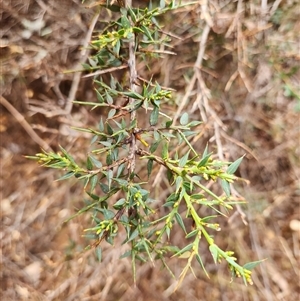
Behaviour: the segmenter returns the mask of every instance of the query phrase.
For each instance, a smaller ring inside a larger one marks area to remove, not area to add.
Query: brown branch
[[[52,117],[60,115],[68,115],[71,113],[75,97],[77,92],[81,77],[82,71],[77,71],[74,75],[69,94],[66,101],[65,108],[63,109],[57,109],[49,111],[45,111],[40,109],[36,109],[34,110],[43,114],[48,117]],[[81,64],[85,62],[86,61],[88,57],[90,52],[88,48],[92,35],[95,26],[99,17],[100,13],[99,13],[94,16],[94,17],[91,22],[88,32],[83,42],[81,53],[82,57],[82,59],[78,62],[76,67],[74,67],[74,70],[77,70],[81,68]]]
[[[114,71],[123,69],[128,68],[128,65],[120,65],[122,66],[108,68],[106,69],[99,70],[90,74],[85,75],[81,78],[86,78],[94,76],[103,74],[108,73],[110,73]]]
[[[143,156],[150,157],[159,164],[167,168],[168,168],[167,164],[161,158],[154,155],[140,148],[139,148],[136,150],[136,154],[140,156]]]
[[[113,164],[106,166],[100,168],[95,170],[85,170],[85,172],[91,175],[94,175],[104,171],[106,171],[115,167],[119,166],[124,163],[128,161],[128,159],[129,158],[125,157],[119,160],[114,162]]]
[[[74,76],[67,100],[66,107],[65,105],[65,110],[66,114],[70,114],[73,106],[73,102],[75,98],[76,92],[77,92],[81,76],[81,72],[77,72]],[[94,16],[94,17],[89,28],[89,30],[85,38],[84,42],[82,46],[81,54],[83,58],[82,59],[80,63],[78,63],[79,68],[80,67],[82,63],[86,61],[88,57],[90,52],[87,47],[90,42],[94,28],[96,24],[99,17],[100,13],[99,13]]]
[[[41,146],[41,148],[42,148],[47,151],[51,150],[51,148],[47,142],[46,142],[36,134],[36,133],[32,128],[29,123],[25,120],[24,116],[15,109],[1,94],[0,97],[0,104],[4,106],[15,118],[28,134],[34,142],[35,142]]]

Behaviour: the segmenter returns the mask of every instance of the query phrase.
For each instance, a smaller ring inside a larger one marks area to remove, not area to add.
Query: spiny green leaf
[[[118,168],[116,177],[119,178],[123,172],[125,168],[125,164],[121,164]]]
[[[204,151],[202,155],[202,158],[206,157],[208,154],[208,145],[207,143]]]
[[[228,167],[227,172],[227,173],[232,174],[234,174],[236,170],[237,170],[243,159],[245,155],[244,155],[235,161]]]
[[[91,194],[93,192],[98,182],[98,177],[99,176],[95,175],[91,177],[90,182],[91,187],[90,190]]]
[[[190,149],[179,161],[179,167],[183,167],[181,168],[185,167],[186,163],[187,163],[190,151]]]
[[[114,132],[112,127],[111,127],[109,123],[106,124],[107,128],[107,131],[109,135],[112,135]]]
[[[197,132],[196,131],[192,131],[186,130],[188,131],[183,131],[183,135],[186,137],[187,137],[197,134]]]
[[[193,121],[189,123],[186,125],[189,127],[194,127],[202,123],[202,121]]]
[[[109,104],[113,104],[113,98],[109,95],[107,91],[105,92],[106,98],[106,102]]]
[[[153,41],[153,39],[151,33],[148,28],[148,27],[142,25],[141,27],[140,25],[140,29],[142,29],[144,34],[148,37],[149,40]]]
[[[108,118],[112,118],[116,113],[116,109],[111,109],[108,114]]]
[[[183,125],[187,125],[188,124],[189,116],[187,112],[186,112],[184,113],[183,113],[180,119],[180,124]]]
[[[150,115],[150,124],[151,126],[155,126],[157,124],[158,120],[159,112],[159,108],[155,106],[153,109],[153,110]]]
[[[155,141],[159,140],[161,137],[160,133],[157,132],[159,131],[154,130],[153,132],[153,136]]]
[[[218,247],[214,244],[213,244],[209,246],[209,249],[213,257],[215,263],[219,262],[218,261]]]
[[[104,209],[99,210],[103,213],[105,220],[109,221],[108,220],[114,219],[113,218],[115,215],[114,211],[103,208]]]
[[[149,161],[148,159],[147,165],[148,179],[150,176],[152,171],[153,165],[153,161],[151,158]]]
[[[165,161],[168,157],[168,148],[169,144],[170,143],[166,142],[163,144],[162,153],[162,157]]]
[[[131,19],[134,25],[136,23],[137,19],[137,17],[133,9],[129,6],[128,8],[127,8],[130,15]]]
[[[263,259],[263,260],[256,261],[247,263],[242,267],[245,269],[250,270],[254,269],[257,265],[261,264],[262,262],[266,260],[267,259]]]
[[[208,273],[205,268],[202,260],[199,254],[196,254],[196,258],[198,262],[202,268],[208,278],[210,278]]]
[[[179,256],[184,253],[192,249],[193,245],[193,243],[190,244],[186,246],[178,252],[171,257],[178,256]]]
[[[104,132],[104,125],[102,117],[101,116],[100,121],[98,127],[101,132]]]
[[[73,157],[61,146],[59,146],[59,147],[61,151],[64,155],[71,163],[76,164]]]
[[[165,8],[165,1],[164,0],[160,0],[160,4],[159,5],[161,9]]]
[[[131,234],[126,242],[127,243],[135,239],[139,234],[138,228],[136,228]]]
[[[104,146],[109,148],[110,146],[111,148],[111,142],[109,141],[100,141],[99,143]]]
[[[176,211],[175,216],[175,218],[177,222],[183,230],[186,234],[185,224],[184,226],[184,224],[181,216]]]
[[[206,166],[207,163],[212,154],[213,153],[211,153],[207,154],[208,155],[202,157],[202,158],[197,166],[198,167]]]
[[[93,144],[97,141],[98,137],[97,135],[94,135],[92,139],[90,144],[92,145]]]
[[[130,28],[131,24],[130,26],[130,22],[128,18],[124,15],[121,17],[121,23],[123,27],[123,28],[128,29],[126,28]]]
[[[226,180],[222,179],[221,181],[221,185],[227,197],[231,196],[230,195],[230,186],[228,182]]]
[[[109,188],[107,184],[100,182],[99,184],[103,193],[107,194],[109,192]]]
[[[98,101],[101,103],[105,102],[104,101],[104,99],[100,92],[96,89],[95,89]]]
[[[114,208],[118,210],[122,209],[124,205],[126,202],[125,198],[122,198],[116,202],[113,206]]]
[[[197,200],[205,198],[204,197],[204,195],[202,194],[193,194],[192,196],[191,194],[191,199]]]
[[[198,231],[200,230],[196,229],[192,231],[185,236],[185,238],[190,238],[198,234],[200,232]]]
[[[87,158],[87,161],[86,166],[88,170],[92,170],[93,168],[93,164],[91,159],[89,155]]]
[[[124,95],[134,99],[143,100],[144,98],[143,96],[136,92],[131,91],[129,92],[123,92]]]
[[[56,180],[57,181],[59,181],[67,179],[72,177],[75,173],[76,172],[71,171],[67,173],[63,176]]]
[[[156,150],[158,146],[161,141],[162,140],[157,140],[159,141],[156,141],[151,145],[149,150],[150,150],[151,153],[154,153]]]
[[[101,168],[102,167],[102,163],[99,161],[94,157],[90,155],[88,156],[90,157],[88,157],[91,161],[93,165],[97,168]]]
[[[182,185],[183,181],[182,177],[180,176],[179,175],[176,179],[175,184],[176,190],[176,194],[178,192]]]
[[[108,170],[107,173],[108,187],[110,189],[112,181],[113,175],[113,171],[112,170]]]

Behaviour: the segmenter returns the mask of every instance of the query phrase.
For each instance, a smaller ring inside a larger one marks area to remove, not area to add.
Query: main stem
[[[136,64],[135,49],[136,45],[135,44],[135,37],[136,39],[134,32],[132,32],[132,35],[129,41],[129,57],[128,62],[130,81],[130,89],[132,92],[136,92],[137,86],[136,84],[137,78]],[[135,168],[135,160],[137,148],[136,142],[135,131],[133,130],[131,134],[131,141],[129,155],[129,164],[128,168],[130,169],[130,174],[134,172]],[[136,111],[134,110],[133,109],[130,115],[130,120],[133,121],[136,119]],[[126,8],[131,7],[132,5],[132,0],[126,0]],[[129,98],[129,105],[131,104],[133,108],[134,99],[133,98]]]

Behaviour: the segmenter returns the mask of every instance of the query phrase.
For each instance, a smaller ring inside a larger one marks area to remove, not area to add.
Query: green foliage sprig
[[[110,22],[106,28],[90,43],[95,53],[84,66],[88,70],[117,70],[122,65],[129,69],[129,75],[125,82],[119,82],[112,74],[109,85],[96,75],[94,80],[97,102],[75,101],[76,104],[89,106],[93,109],[106,108],[107,116],[99,120],[98,128],[76,128],[92,135],[92,149],[88,155],[84,167],[79,163],[62,146],[58,153],[44,151],[28,158],[36,160],[45,167],[61,169],[67,173],[59,179],[63,180],[73,177],[83,181],[85,190],[91,199],[90,204],[80,209],[76,215],[88,212],[92,213],[93,225],[85,231],[93,234],[97,241],[92,245],[98,248],[103,239],[112,245],[122,226],[126,232],[126,237],[122,244],[127,244],[131,247],[122,257],[131,256],[134,275],[137,261],[144,262],[158,260],[169,270],[166,259],[172,256],[187,259],[187,263],[181,274],[179,284],[183,279],[190,268],[193,272],[192,263],[194,257],[208,276],[199,251],[199,245],[205,241],[216,264],[225,259],[233,277],[242,277],[245,283],[252,283],[250,270],[259,262],[250,263],[241,267],[237,262],[232,251],[224,251],[215,244],[211,231],[221,231],[220,226],[215,221],[217,216],[224,215],[239,202],[231,194],[230,184],[238,179],[234,174],[243,159],[241,157],[234,162],[224,162],[213,159],[213,154],[208,152],[208,146],[200,155],[194,148],[190,140],[198,134],[197,128],[202,122],[190,120],[187,112],[183,113],[178,124],[163,110],[165,104],[172,100],[172,89],[163,87],[150,79],[146,81],[139,78],[135,65],[137,59],[146,63],[151,56],[159,57],[158,46],[163,43],[167,46],[171,38],[163,34],[156,18],[178,7],[173,0],[167,7],[162,0],[161,6],[153,9],[142,9],[127,7],[119,8],[119,14],[116,20]],[[153,178],[153,170],[160,166],[164,169],[172,190],[163,203],[154,206],[149,184]],[[179,225],[186,239],[191,242],[181,249],[171,243],[171,234],[175,223]],[[224,191],[219,196],[207,186],[208,181],[218,182]],[[198,208],[203,206],[210,208],[216,215],[200,217]],[[159,217],[157,207],[165,207],[165,215]],[[192,229],[187,229],[186,220],[192,220]],[[148,125],[145,125],[145,115],[148,119]],[[117,104],[117,100],[122,99],[122,104]],[[143,171],[147,168],[147,176]]]

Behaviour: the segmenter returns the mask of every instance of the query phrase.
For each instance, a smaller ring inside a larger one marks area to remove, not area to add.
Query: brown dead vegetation
[[[268,258],[253,273],[254,286],[246,287],[239,281],[230,283],[226,269],[213,264],[209,254],[202,255],[212,279],[207,279],[202,270],[196,270],[197,279],[191,274],[186,277],[180,289],[173,293],[176,282],[165,270],[147,264],[139,267],[136,288],[133,283],[130,261],[118,259],[124,251],[124,246],[103,245],[103,263],[97,263],[93,251],[83,251],[90,242],[82,237],[83,230],[89,223],[89,216],[80,216],[67,223],[63,223],[85,201],[82,187],[73,181],[54,182],[59,176],[56,171],[42,169],[22,156],[34,154],[42,148],[56,150],[59,143],[79,158],[84,158],[89,146],[90,137],[73,130],[69,126],[95,125],[99,117],[85,108],[71,105],[74,99],[90,101],[95,99],[91,78],[82,79],[82,73],[69,73],[65,70],[78,70],[88,55],[87,46],[91,38],[92,30],[110,17],[106,9],[98,13],[96,7],[88,9],[78,1],[3,0],[0,7],[2,36],[0,48],[1,60],[1,213],[1,300],[199,300],[297,300],[299,296],[299,238],[300,232],[299,201],[300,152],[299,129],[300,80],[299,65],[299,4],[295,1],[209,1],[209,6],[192,5],[168,15],[164,30],[178,36],[173,43],[177,56],[166,56],[158,62],[154,61],[153,75],[161,84],[175,88],[179,106],[175,115],[187,110],[196,118],[204,121],[205,129],[197,142],[202,147],[209,140],[216,154],[232,160],[247,154],[239,170],[240,176],[250,181],[249,185],[235,187],[238,193],[246,197],[248,204],[233,211],[229,220],[222,222],[223,239],[217,243],[234,249],[241,262]],[[170,259],[170,264],[178,277],[182,264],[176,259]],[[142,65],[139,72],[143,78],[149,76]],[[201,68],[201,72],[195,72],[194,63]]]

